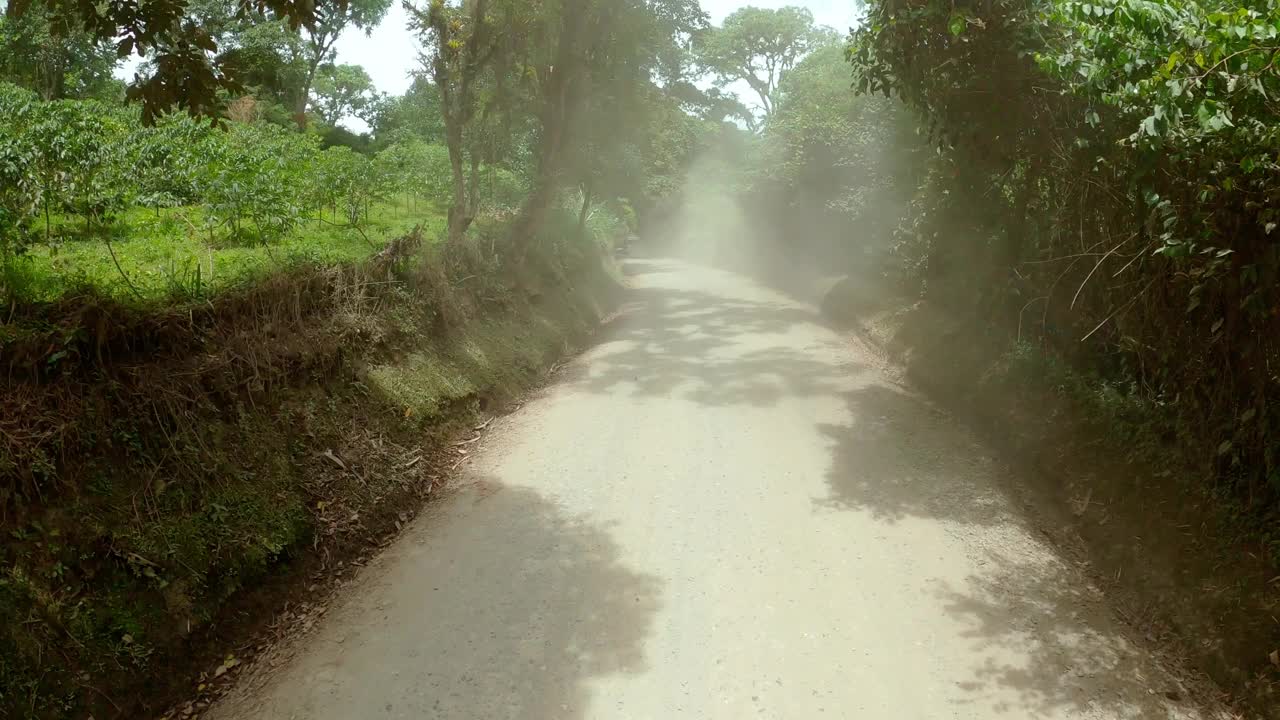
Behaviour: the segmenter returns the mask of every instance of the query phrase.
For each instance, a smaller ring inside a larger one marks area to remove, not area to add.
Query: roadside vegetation
[[[1132,450],[1188,460],[1257,517],[1273,552],[1280,552],[1275,522],[1280,517],[1279,408],[1277,297],[1276,198],[1280,168],[1275,158],[1280,18],[1268,3],[1176,3],[1115,1],[1096,3],[1066,1],[985,5],[873,2],[850,50],[861,91],[899,96],[926,120],[939,149],[902,235],[922,260],[918,277],[928,298],[989,319],[1024,342],[1065,358],[1136,407],[1145,407],[1149,431]]]

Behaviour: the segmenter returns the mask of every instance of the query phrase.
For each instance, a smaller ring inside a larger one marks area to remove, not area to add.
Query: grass
[[[571,330],[582,331],[585,322],[575,326],[562,319],[558,324],[536,314],[517,312],[514,316],[500,319],[476,319],[450,339],[447,347],[426,347],[393,363],[371,367],[367,373],[375,389],[394,407],[403,408],[403,417],[422,423],[437,422],[460,402],[484,395],[509,396],[530,383],[532,376],[552,358],[562,355]]]
[[[292,327],[290,332],[333,361],[296,366],[291,352],[277,354],[295,381],[256,398],[218,393],[220,372],[237,373],[225,387],[246,387],[261,367],[210,360],[203,380],[147,384],[142,398],[122,382],[98,382],[75,390],[96,399],[64,417],[79,433],[58,447],[67,460],[56,468],[63,491],[42,496],[6,518],[0,548],[0,667],[0,717],[155,717],[173,697],[202,697],[196,678],[243,641],[261,613],[316,580],[313,572],[380,542],[450,466],[432,461],[454,429],[473,427],[480,411],[488,413],[540,381],[569,343],[585,338],[603,313],[611,285],[596,266],[569,265],[572,281],[550,286],[535,304],[523,296],[488,302],[488,288],[444,276],[443,293],[462,295],[472,313],[442,332],[422,310],[428,296],[408,290],[369,310],[368,322],[381,328],[361,335],[342,311]],[[261,328],[243,339],[270,357],[275,331]],[[169,410],[178,387],[192,394],[188,404]],[[379,347],[368,337],[397,336],[397,343]],[[497,285],[515,285],[513,275],[497,278]]]
[[[87,288],[127,304],[199,299],[232,287],[238,287],[269,274],[303,264],[334,264],[364,260],[419,224],[431,236],[444,227],[444,213],[429,202],[412,204],[400,199],[374,204],[363,232],[308,218],[281,239],[270,244],[231,242],[224,230],[211,238],[200,207],[154,210],[136,207],[122,215],[96,237],[86,237],[81,218],[54,217],[52,224],[53,243],[37,245],[4,272],[4,280],[20,299],[35,303],[56,301]]]

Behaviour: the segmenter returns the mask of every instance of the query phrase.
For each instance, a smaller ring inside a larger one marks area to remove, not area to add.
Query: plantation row
[[[136,108],[110,106],[94,101],[39,101],[33,93],[0,83],[0,260],[6,263],[41,244],[55,250],[67,240],[126,238],[137,207],[152,209],[158,217],[165,208],[192,208],[202,238],[212,247],[275,243],[305,222],[358,229],[368,221],[373,203],[392,200],[411,206],[444,202],[449,190],[449,159],[445,148],[413,139],[395,144],[371,157],[341,146],[322,149],[319,137],[272,125],[229,122],[223,128],[179,114],[166,115],[151,126],[143,126]],[[516,203],[525,191],[516,176],[504,170],[491,170],[488,202]]]

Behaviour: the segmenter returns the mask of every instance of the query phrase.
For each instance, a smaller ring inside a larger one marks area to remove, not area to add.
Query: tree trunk
[[[478,153],[472,153],[470,160],[470,167],[467,194],[468,192],[467,204],[468,212],[468,216],[472,221],[479,213],[481,196],[480,189],[480,182],[481,178],[480,167],[480,159]]]
[[[513,239],[519,254],[523,256],[544,222],[557,188],[566,128],[571,119],[574,80],[583,68],[578,46],[578,38],[584,14],[578,3],[572,3],[572,7],[565,7],[556,63],[550,69],[543,109],[541,113],[542,134],[538,170],[533,192],[526,200],[513,229]]]
[[[307,124],[306,113],[309,103],[309,93],[319,66],[324,60],[337,36],[328,37],[327,32],[317,37],[313,37],[311,41],[311,48],[315,51],[308,61],[308,70],[300,94],[295,103],[295,121],[300,129],[305,129]]]
[[[305,129],[307,125],[306,113],[309,102],[309,94],[319,63],[319,55],[309,63],[309,68],[299,95],[295,103],[295,110],[294,119],[300,129]]]
[[[26,11],[31,4],[31,0],[11,0],[6,4],[5,13],[6,17],[10,19],[16,19],[21,17]]]
[[[448,212],[448,242],[456,243],[461,241],[470,224],[470,220],[467,216],[466,181],[463,165],[460,129],[454,129],[447,132],[453,194],[452,200]]]

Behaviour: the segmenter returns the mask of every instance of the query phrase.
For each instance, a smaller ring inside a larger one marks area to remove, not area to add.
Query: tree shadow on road
[[[979,659],[971,677],[957,684],[966,697],[960,702],[989,713],[1026,717],[1167,718],[1217,717],[1186,706],[1189,696],[1113,612],[1083,573],[1066,563],[1034,529],[1039,522],[1014,485],[1020,480],[992,460],[980,441],[947,414],[911,392],[884,381],[874,381],[844,395],[850,423],[819,425],[834,450],[827,478],[829,495],[816,501],[823,510],[865,512],[879,522],[927,521],[940,524],[963,541],[980,569],[958,586],[945,585],[936,590],[957,636],[971,643],[970,657]]]
[[[348,597],[328,614],[323,632],[303,649],[301,660],[278,679],[270,703],[243,703],[224,717],[305,717],[310,719],[428,717],[437,719],[514,718],[533,720],[568,720],[591,717],[591,680],[646,670],[645,640],[661,600],[661,582],[626,566],[607,528],[564,512],[560,506],[530,489],[508,486],[492,479],[463,486],[442,502],[360,577],[360,595]]]
[[[833,447],[831,465],[827,475],[829,496],[818,501],[821,506],[838,509],[861,509],[882,521],[895,522],[908,517],[928,518],[971,525],[989,525],[1010,522],[1010,504],[999,488],[998,470],[979,442],[957,426],[956,421],[914,393],[878,379],[843,395],[848,407],[849,424],[820,424],[819,429]]]
[[[815,344],[813,326],[825,326],[817,311],[765,290],[737,297],[718,292],[662,285],[662,276],[676,267],[666,260],[632,260],[625,265],[628,275],[645,275],[650,284],[630,290],[622,315],[627,320],[605,334],[587,369],[581,367],[577,376],[569,379],[579,387],[601,393],[625,391],[638,396],[687,399],[704,405],[770,407],[789,397],[832,395],[847,387],[850,378],[866,368],[847,359],[846,347],[835,334]],[[718,271],[697,269],[713,282]]]
[[[1091,717],[1124,719],[1221,717],[1209,711],[1199,712],[1183,683],[1163,661],[1129,637],[1131,631],[1121,627],[1101,595],[1081,573],[1054,557],[1046,547],[1038,556],[1013,559],[994,551],[987,556],[992,571],[969,577],[963,587],[946,587],[939,590],[949,616],[965,627],[960,635],[972,642],[973,654],[986,660],[961,687],[973,696],[973,703],[1034,718]]]
[[[481,481],[450,501],[470,508],[451,514],[448,521],[461,535],[455,548],[435,546],[433,557],[451,559],[446,571],[433,581],[454,586],[439,602],[425,608],[433,617],[432,637],[473,637],[465,646],[452,645],[434,663],[435,718],[501,717],[539,719],[588,718],[588,680],[609,675],[639,673],[647,668],[644,642],[661,599],[661,583],[652,576],[632,571],[622,561],[608,528],[563,512],[555,503],[529,489],[502,485],[499,481]]]

